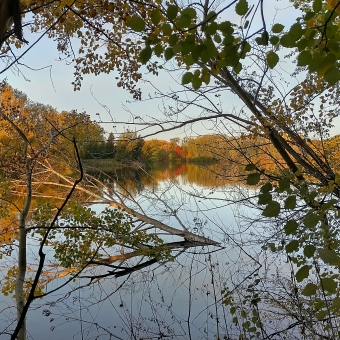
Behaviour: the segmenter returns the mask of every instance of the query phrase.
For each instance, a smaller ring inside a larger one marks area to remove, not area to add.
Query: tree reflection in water
[[[101,255],[88,260],[86,267],[62,267],[53,257],[57,242],[63,243],[65,235],[50,242],[47,253],[47,260],[36,293],[42,299],[36,299],[31,306],[27,320],[28,337],[34,339],[48,338],[52,340],[63,337],[81,339],[238,339],[240,334],[262,332],[261,338],[270,338],[270,334],[279,334],[280,338],[299,339],[301,334],[295,330],[301,325],[295,318],[294,310],[306,308],[299,301],[295,301],[291,295],[294,290],[289,269],[284,260],[268,253],[260,247],[278,234],[279,226],[264,224],[250,225],[247,221],[247,215],[253,220],[258,213],[243,205],[237,206],[239,219],[235,219],[232,205],[251,196],[253,192],[245,187],[239,187],[228,178],[215,177],[213,166],[209,169],[180,164],[163,170],[155,169],[151,171],[126,169],[116,170],[112,174],[90,173],[80,188],[83,204],[92,206],[98,212],[102,211],[104,204],[113,203],[113,196],[118,204],[125,204],[127,213],[132,208],[136,228],[152,231],[159,227],[157,233],[171,249],[172,261],[147,255],[119,244],[101,248]],[[14,244],[2,261],[2,292],[9,295],[1,301],[1,338],[7,338],[13,328],[15,309],[12,298],[15,273],[16,248]],[[28,275],[26,289],[30,289],[30,275],[36,271],[36,248],[39,240],[35,236],[30,239],[30,251]],[[167,232],[166,226],[178,228]],[[247,331],[251,327],[255,327],[255,331]],[[250,319],[254,324],[247,325]],[[148,219],[142,214],[147,212]],[[93,194],[87,196],[87,190]]]

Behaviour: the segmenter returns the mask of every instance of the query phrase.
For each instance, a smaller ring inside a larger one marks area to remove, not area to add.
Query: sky
[[[10,85],[26,93],[31,100],[50,105],[60,111],[64,110],[68,111],[75,109],[81,112],[86,111],[96,122],[109,122],[101,124],[107,132],[121,132],[128,127],[134,129],[131,125],[111,123],[113,121],[127,121],[131,123],[137,121],[136,116],[147,117],[152,115],[159,119],[163,119],[162,101],[153,101],[131,102],[131,96],[123,89],[116,86],[115,73],[108,74],[102,74],[98,76],[90,75],[85,75],[82,84],[81,90],[74,92],[72,83],[74,70],[73,65],[67,65],[64,60],[59,60],[59,55],[56,49],[56,43],[44,37],[41,41],[34,45],[20,61],[19,73],[12,68],[1,74],[0,79],[6,78]],[[288,1],[275,1],[275,5],[265,7],[269,26],[273,22],[284,22],[288,24],[292,17],[286,14],[292,10]],[[177,137],[183,137],[189,134],[201,133],[209,133],[213,125],[198,123],[195,127],[186,131],[178,130],[158,135],[153,138],[166,139]],[[162,75],[149,77],[157,88],[169,89],[174,83],[166,73],[160,73]],[[235,109],[236,101],[228,95],[224,100],[224,111],[229,111]],[[22,50],[31,47],[39,36],[25,32],[25,38],[31,43]],[[147,98],[153,90],[148,84],[141,84],[143,91],[143,97]],[[157,131],[154,128],[142,132],[142,135]],[[338,132],[334,129],[333,134]]]

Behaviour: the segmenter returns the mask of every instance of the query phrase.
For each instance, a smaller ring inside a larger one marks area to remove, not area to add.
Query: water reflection
[[[253,195],[250,189],[236,186],[232,176],[216,176],[214,167],[196,167],[190,164],[176,164],[163,169],[117,169],[109,173],[88,170],[92,176],[84,186],[92,185],[94,177],[104,184],[98,190],[105,188],[107,196],[117,191],[125,193],[124,199],[133,197],[129,203],[139,206],[140,211],[146,211],[149,216],[176,228],[182,223],[184,229],[197,235],[219,242],[220,246],[183,244],[179,236],[158,232],[166,242],[177,242],[177,247],[173,249],[174,262],[159,261],[145,256],[127,256],[130,250],[118,245],[104,249],[109,260],[99,265],[94,260],[83,272],[76,268],[63,268],[55,261],[53,241],[46,249],[47,260],[37,294],[53,292],[41,299],[36,299],[30,309],[27,322],[29,339],[114,339],[238,339],[247,317],[244,313],[251,313],[259,307],[264,307],[269,335],[279,329],[286,329],[292,319],[281,316],[273,302],[273,296],[268,296],[267,291],[274,292],[279,296],[283,291],[288,295],[291,282],[290,272],[285,259],[276,258],[260,247],[268,238],[278,232],[279,226],[245,224],[245,218],[250,216],[254,221],[260,213],[246,206],[242,219],[235,218],[235,209],[241,208],[231,204]],[[1,259],[1,285],[3,293],[9,294],[1,299],[0,339],[8,339],[14,324],[16,312],[12,286],[15,275],[17,249],[15,243],[13,250]],[[40,240],[32,236],[29,241],[29,264],[27,290],[30,284],[29,279],[37,269],[37,246]],[[226,299],[225,289],[235,292],[235,304],[241,309],[234,314],[230,313],[230,306],[221,303]],[[258,288],[249,288],[256,279],[255,275],[268,280]],[[283,336],[289,339],[300,338],[289,327]],[[104,205],[95,205],[94,209],[101,213]],[[256,294],[260,294],[261,303],[255,304]],[[79,272],[78,278],[74,281],[68,279]],[[134,225],[145,227],[145,221]],[[146,227],[149,231],[154,232],[155,228]],[[117,275],[126,268],[124,275]],[[260,236],[254,241],[254,234]],[[292,311],[296,307],[289,305]],[[235,321],[235,314],[240,318]]]
[[[197,165],[188,163],[155,164],[151,166],[142,167],[137,164],[133,164],[128,167],[120,168],[106,160],[102,161],[99,160],[96,167],[85,166],[87,173],[94,176],[115,189],[123,188],[134,195],[140,194],[147,188],[155,189],[163,181],[169,180],[180,185],[184,185],[188,184],[197,185],[204,188],[208,187],[213,188],[241,183],[243,177],[238,170],[224,163],[206,164]]]

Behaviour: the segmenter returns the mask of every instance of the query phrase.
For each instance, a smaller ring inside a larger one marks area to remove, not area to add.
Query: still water
[[[240,326],[247,316],[243,313],[237,322],[233,319],[236,314],[230,312],[230,307],[222,303],[226,298],[223,293],[227,289],[233,292],[234,298],[240,307],[245,297],[244,309],[252,310],[253,292],[248,286],[259,276],[266,277],[274,292],[290,277],[284,259],[274,258],[260,247],[277,234],[277,228],[248,222],[257,218],[260,213],[243,201],[254,194],[253,190],[239,185],[235,179],[216,176],[214,170],[187,164],[148,170],[115,172],[109,176],[97,174],[110,190],[114,187],[126,190],[134,198],[125,204],[138,205],[146,214],[168,225],[179,228],[181,223],[190,231],[218,242],[219,246],[201,246],[173,251],[174,260],[170,262],[156,262],[122,277],[109,276],[92,280],[83,276],[106,274],[113,268],[101,266],[91,266],[84,270],[77,279],[68,283],[69,273],[55,263],[52,246],[46,247],[47,259],[44,269],[45,285],[42,292],[52,292],[32,304],[27,319],[27,329],[28,339],[213,339],[238,339]],[[7,295],[5,287],[12,285],[17,251],[15,247],[1,261],[1,287],[4,294],[0,300],[0,339],[10,339],[9,334],[15,324],[15,301],[11,292]],[[28,270],[34,272],[37,261],[37,240],[33,238],[28,241]],[[287,324],[283,317],[275,317],[268,327],[269,333]],[[130,267],[141,263],[139,256],[128,260],[112,263],[117,266]],[[179,237],[161,234],[166,242],[180,241]],[[99,213],[105,206],[101,204],[93,204],[92,208]],[[108,255],[119,254],[122,249],[107,249]],[[267,306],[268,314],[276,314],[277,307]]]

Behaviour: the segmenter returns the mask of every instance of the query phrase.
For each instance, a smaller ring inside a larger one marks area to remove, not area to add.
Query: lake
[[[106,266],[91,265],[79,274],[79,278],[68,283],[69,276],[74,274],[74,268],[66,270],[55,261],[53,244],[44,248],[47,258],[44,268],[42,292],[53,292],[44,297],[34,301],[28,313],[27,324],[28,339],[221,339],[238,339],[241,333],[254,338],[300,338],[297,329],[288,327],[295,319],[288,317],[289,312],[277,302],[288,298],[291,284],[290,270],[285,258],[262,248],[270,241],[280,239],[280,227],[261,222],[251,223],[261,215],[248,201],[255,193],[255,189],[238,184],[237,178],[217,176],[213,166],[206,167],[189,164],[177,164],[148,170],[120,169],[108,175],[92,171],[92,175],[103,183],[102,189],[108,197],[113,189],[129,198],[123,203],[133,208],[137,207],[149,216],[175,228],[180,228],[182,224],[190,232],[217,242],[219,245],[178,247],[172,251],[173,261],[155,261],[150,263],[138,256],[110,263]],[[15,324],[16,309],[11,288],[15,275],[17,248],[14,244],[1,260],[1,287],[4,294],[0,300],[0,339],[7,339]],[[28,240],[28,277],[32,277],[36,269],[38,240],[36,236]],[[111,265],[127,268],[139,268],[122,276],[106,275],[115,268]],[[127,250],[118,246],[105,249],[108,256],[124,255]],[[84,203],[100,214],[105,205],[92,199]],[[165,242],[180,242],[182,238],[162,232],[158,232]],[[259,310],[263,311],[265,327],[259,328]]]

